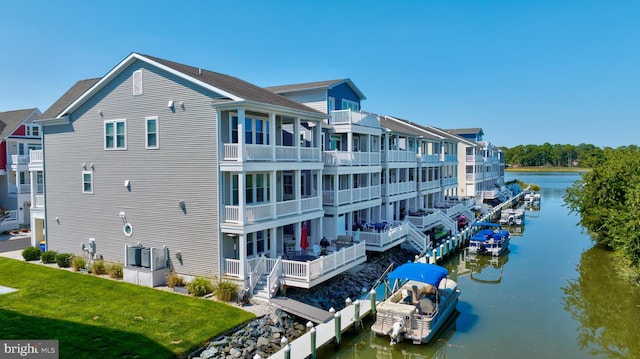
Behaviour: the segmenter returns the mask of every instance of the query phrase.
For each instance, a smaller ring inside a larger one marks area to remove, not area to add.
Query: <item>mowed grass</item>
[[[254,318],[254,314],[242,310],[232,305],[205,299],[191,297],[93,276],[0,257],[0,285],[19,289],[15,292],[0,295],[0,339],[59,340],[59,358],[174,358],[187,354],[212,338],[222,334]]]

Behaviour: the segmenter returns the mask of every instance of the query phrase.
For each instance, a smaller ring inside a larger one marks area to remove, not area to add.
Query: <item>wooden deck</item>
[[[270,298],[270,304],[288,313],[305,319],[317,324],[326,322],[333,318],[333,314],[329,312],[286,297]]]

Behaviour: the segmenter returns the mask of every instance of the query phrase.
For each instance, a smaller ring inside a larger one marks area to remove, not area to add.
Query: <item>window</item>
[[[143,94],[143,85],[142,70],[138,70],[133,73],[132,79],[133,85],[133,94],[134,96]]]
[[[36,174],[36,180],[37,184],[36,193],[41,194],[44,192],[43,173],[42,171],[37,171]]]
[[[232,175],[232,188],[231,201],[232,205],[238,205],[239,203],[239,192],[238,175]]]
[[[331,113],[331,111],[334,111],[336,107],[335,102],[335,98],[333,97],[329,97],[328,100],[328,112]]]
[[[146,149],[155,149],[159,148],[158,137],[158,117],[147,117],[146,120]]]
[[[250,203],[254,203],[253,190],[254,190],[253,185],[253,175],[249,174],[246,175],[245,184],[245,203],[250,204]]]
[[[346,99],[342,99],[342,110],[346,110],[349,109],[353,111],[359,111],[359,106],[357,102],[351,101]]]
[[[231,143],[238,143],[238,117],[236,116],[232,116],[231,119]]]
[[[247,144],[251,144],[253,143],[252,138],[252,119],[248,118],[245,117],[245,123],[244,121],[245,129],[245,143]]]
[[[263,124],[263,120],[259,119],[256,119],[256,144],[264,144],[264,135]]]
[[[104,146],[106,150],[117,150],[126,149],[126,124],[125,120],[113,120],[111,121],[105,121],[104,132]]]
[[[82,192],[85,194],[93,194],[93,172],[91,171],[83,171],[82,174],[82,184],[83,182]]]
[[[246,254],[247,256],[251,256],[254,255],[254,245],[253,247],[254,239],[254,233],[248,233],[246,237]]]
[[[28,137],[39,137],[39,126],[34,124],[29,124],[31,125],[25,125],[25,135]]]

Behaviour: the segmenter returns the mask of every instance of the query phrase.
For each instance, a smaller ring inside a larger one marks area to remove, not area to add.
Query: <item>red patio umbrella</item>
[[[303,251],[305,251],[309,246],[308,240],[307,236],[308,236],[307,232],[306,223],[303,223],[302,226],[301,233],[301,237],[300,246]]]

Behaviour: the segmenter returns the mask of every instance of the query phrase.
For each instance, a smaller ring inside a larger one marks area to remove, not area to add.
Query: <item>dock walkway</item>
[[[270,304],[286,312],[305,319],[317,324],[326,322],[333,318],[333,313],[286,297],[276,297],[270,299]]]

